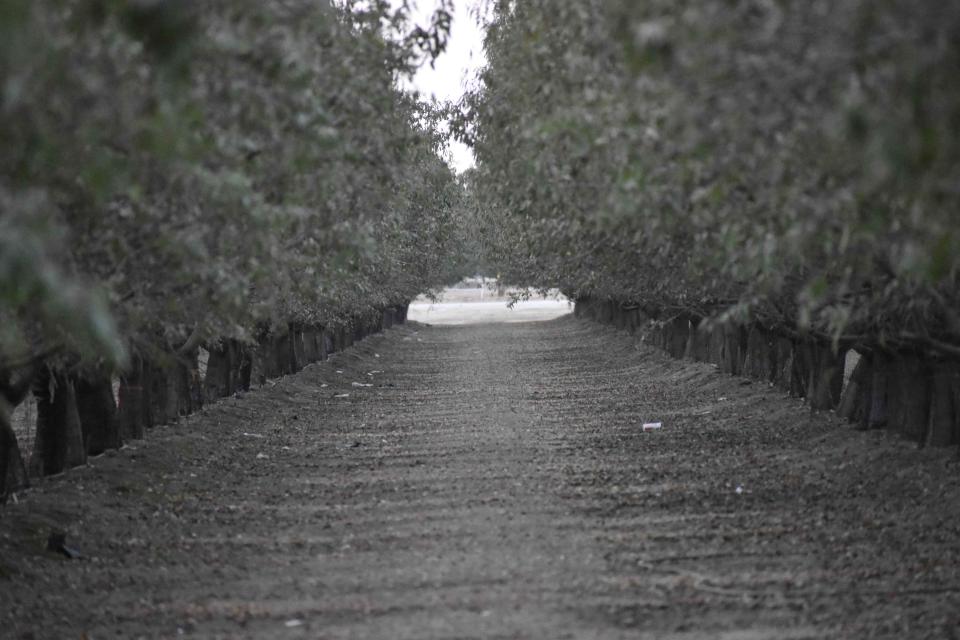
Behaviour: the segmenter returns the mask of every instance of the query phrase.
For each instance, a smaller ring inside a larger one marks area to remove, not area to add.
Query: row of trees
[[[8,401],[0,410],[0,487],[19,462],[5,414],[41,378],[53,397],[90,379],[107,380],[116,373],[195,363],[197,347],[260,343],[305,327],[335,329],[368,323],[427,289],[458,275],[460,186],[442,159],[434,109],[399,89],[397,79],[442,50],[450,26],[441,10],[429,28],[410,28],[406,4],[394,11],[387,2],[308,0],[8,0],[0,10],[0,334],[0,382]]]
[[[960,81],[960,6],[935,0],[843,0],[839,2],[631,0],[528,0],[497,2],[486,45],[489,62],[479,91],[463,101],[460,135],[474,143],[479,163],[470,183],[489,250],[507,279],[561,288],[574,298],[611,301],[664,322],[701,323],[704,319],[750,325],[782,335],[859,348],[865,353],[913,353],[928,358],[960,356]]]

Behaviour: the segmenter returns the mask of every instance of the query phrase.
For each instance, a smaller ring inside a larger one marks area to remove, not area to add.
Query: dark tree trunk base
[[[872,401],[871,396],[873,381],[872,360],[868,357],[862,354],[842,395],[841,401],[838,410],[839,415],[853,424],[859,429],[867,429],[869,425],[869,412]]]
[[[960,388],[960,366],[953,363],[938,363],[934,369],[931,380],[931,396],[929,422],[926,442],[929,446],[943,447],[960,444],[960,406],[958,392]]]
[[[16,437],[5,411],[0,408],[0,504],[5,503],[8,496],[29,486],[29,481],[27,472]]]
[[[38,476],[57,474],[67,469],[85,464],[86,460],[86,451],[77,407],[76,394],[73,382],[64,373],[44,371],[40,375],[35,386],[35,393],[37,397],[37,419],[35,444],[30,464],[31,473]]]
[[[77,408],[86,448],[87,455],[97,455],[109,449],[118,449],[122,443],[121,430],[110,377],[106,375],[97,375],[91,378],[82,378],[76,382]]]
[[[134,358],[130,368],[125,374],[121,376],[118,395],[118,418],[122,440],[138,440],[144,437],[149,409],[148,395],[145,382],[146,375],[144,365],[140,358]]]
[[[675,358],[690,358],[715,364],[722,371],[769,382],[796,397],[804,398],[813,410],[833,410],[860,429],[889,428],[918,443],[941,447],[960,444],[960,363],[939,362],[906,352],[892,356],[879,351],[862,354],[846,387],[844,383],[845,355],[835,353],[831,345],[811,339],[795,339],[776,334],[758,325],[743,327],[730,324],[705,330],[697,320],[682,317],[662,323],[651,322],[642,333],[641,341],[659,347]],[[633,330],[635,319],[647,316],[623,308],[616,302],[585,299],[576,300],[574,315],[629,331]]]

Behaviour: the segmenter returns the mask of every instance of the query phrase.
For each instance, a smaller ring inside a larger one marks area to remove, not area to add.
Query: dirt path
[[[0,632],[3,638],[547,638],[952,638],[960,622],[960,476],[952,452],[921,451],[879,433],[855,433],[768,388],[720,375],[709,365],[678,363],[607,328],[565,318],[545,323],[456,327],[409,326],[367,340],[353,351],[241,398],[230,399],[179,425],[154,431],[149,439],[40,486],[0,512]],[[41,550],[51,527],[63,527],[85,557],[71,561]],[[643,434],[639,426],[650,419],[664,422],[663,432]]]

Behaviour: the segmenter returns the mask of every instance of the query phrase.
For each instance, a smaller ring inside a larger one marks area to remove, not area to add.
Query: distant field
[[[451,289],[445,290],[437,302],[432,302],[424,297],[420,297],[410,306],[408,316],[410,320],[432,324],[454,325],[542,321],[556,318],[572,312],[573,308],[572,303],[558,293],[545,298],[538,296],[526,301],[519,302],[511,308],[507,306],[510,299],[509,295],[498,295],[495,290],[475,288],[471,289]]]

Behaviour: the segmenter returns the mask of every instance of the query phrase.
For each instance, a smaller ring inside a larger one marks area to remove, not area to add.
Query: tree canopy
[[[482,75],[482,87],[461,104],[460,136],[474,142],[479,166],[472,179],[477,214],[486,231],[490,253],[507,279],[547,287],[557,285],[574,297],[596,297],[640,306],[661,317],[735,318],[834,338],[851,337],[893,346],[914,345],[960,354],[960,208],[960,86],[955,77],[960,59],[960,7],[933,0],[846,0],[831,3],[784,0],[685,1],[667,0],[523,0],[497,2],[486,41],[489,64]]]
[[[53,350],[119,363],[131,349],[176,347],[192,335],[248,339],[256,328],[294,321],[333,326],[365,311],[401,303],[455,275],[460,188],[439,154],[445,141],[436,132],[437,110],[398,88],[397,77],[442,50],[449,29],[440,12],[429,30],[410,28],[407,6],[392,11],[387,3],[304,0],[8,0],[0,10],[0,358],[8,364]]]

